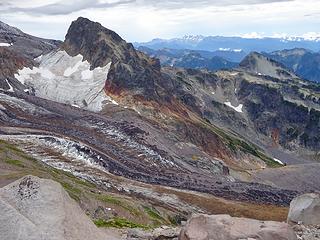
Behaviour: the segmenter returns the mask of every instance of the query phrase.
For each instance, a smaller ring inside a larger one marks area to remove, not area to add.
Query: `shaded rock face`
[[[108,239],[100,231],[82,211],[75,201],[70,198],[61,185],[51,180],[41,179],[37,177],[27,176],[0,189],[0,239],[13,240],[27,239],[38,240],[50,240],[57,239],[61,240],[90,239]]]
[[[305,225],[320,225],[320,195],[318,194],[313,193],[309,194],[305,194],[297,197],[293,199],[290,205],[290,208],[288,216],[288,222],[291,223],[301,223]]]
[[[251,83],[247,81],[242,81],[239,88],[240,89],[238,95],[246,109],[247,115],[256,130],[266,136],[272,136],[274,141],[288,149],[292,150],[297,146],[292,144],[294,143],[304,148],[316,151],[320,148],[319,133],[320,112],[317,103],[314,109],[308,106],[308,101],[299,98],[299,94],[289,91],[295,89],[299,86],[283,85],[279,84],[278,87],[270,87],[270,85],[265,84]],[[303,90],[302,86],[299,90]],[[309,106],[313,106],[312,102]]]
[[[106,91],[112,94],[119,94],[124,91],[129,90],[134,90],[135,95],[140,95],[149,98],[155,99],[158,95],[157,91],[156,82],[161,78],[159,61],[148,57],[144,54],[136,51],[132,44],[126,42],[116,33],[104,27],[100,24],[81,17],[72,23],[68,31],[63,47],[69,55],[74,56],[80,54],[91,64],[91,68],[102,67],[111,62],[112,62],[106,83]]]
[[[296,240],[297,238],[292,229],[285,223],[266,221],[261,221],[243,218],[234,218],[227,215],[195,215],[188,221],[186,225],[181,231],[179,239],[184,240],[237,240],[241,239],[250,240]]]

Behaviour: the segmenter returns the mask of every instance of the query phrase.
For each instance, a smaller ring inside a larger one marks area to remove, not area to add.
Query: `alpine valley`
[[[140,228],[147,232],[162,225],[178,226],[195,213],[220,214],[264,220],[282,221],[286,219],[291,200],[301,194],[320,191],[320,84],[320,59],[316,42],[307,43],[315,49],[310,50],[295,48],[291,50],[275,49],[245,49],[241,46],[228,46],[235,50],[226,50],[225,44],[214,49],[185,46],[178,48],[167,46],[154,47],[150,44],[129,44],[117,34],[98,23],[80,17],[71,24],[63,42],[34,37],[4,23],[0,23],[0,188],[26,175],[32,175],[57,181],[99,227],[129,228]],[[175,239],[171,238],[132,238],[127,239]],[[31,178],[23,181],[26,186],[31,185]],[[202,45],[211,39],[201,39]],[[120,239],[119,235],[105,239]]]

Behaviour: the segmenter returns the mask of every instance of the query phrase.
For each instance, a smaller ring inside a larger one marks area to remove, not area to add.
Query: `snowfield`
[[[230,103],[232,102],[224,102],[225,105],[231,108],[240,113],[244,112],[242,111],[243,105],[244,104],[239,104],[238,106],[234,106]]]
[[[71,58],[65,51],[61,51],[52,52],[46,55],[41,56],[35,59],[40,64],[39,67],[27,68],[20,69],[14,77],[27,86],[34,88],[36,96],[66,104],[75,105],[93,111],[100,111],[106,102],[116,104],[112,99],[105,94],[104,89],[105,82],[110,68],[111,62],[104,67],[100,67],[90,70],[90,65],[88,61],[83,61],[83,56],[79,55]]]

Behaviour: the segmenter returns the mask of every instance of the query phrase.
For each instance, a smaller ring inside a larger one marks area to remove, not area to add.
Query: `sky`
[[[243,36],[247,37],[280,36],[320,36],[320,0],[200,0],[196,1],[188,0],[83,0],[0,0],[0,20],[6,23],[19,28],[25,32],[36,36],[63,40],[71,22],[81,16],[99,22],[106,27],[115,31],[128,41],[132,42],[139,41],[148,41],[155,38],[170,38],[181,37],[185,35],[224,36]]]

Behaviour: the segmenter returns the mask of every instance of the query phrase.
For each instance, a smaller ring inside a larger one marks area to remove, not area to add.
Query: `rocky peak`
[[[265,75],[270,76],[276,78],[282,79],[297,78],[297,76],[288,69],[282,64],[257,52],[253,52],[243,59],[243,60],[239,65],[241,68],[247,71],[258,74],[259,75]]]
[[[81,54],[91,65],[91,69],[105,66],[109,63],[112,62],[106,83],[106,91],[110,94],[118,94],[125,91],[134,91],[134,95],[140,95],[153,98],[157,95],[155,87],[155,81],[160,78],[160,64],[158,60],[147,57],[145,54],[136,51],[131,43],[128,43],[124,40],[116,33],[104,27],[100,23],[89,21],[91,20],[81,17],[80,17],[72,23],[67,33],[63,47],[69,55],[74,56]]]
[[[98,22],[93,22],[88,19],[81,17],[80,16],[77,20],[73,21],[69,29],[65,38],[64,46],[63,46],[69,55],[74,56],[79,54],[83,55],[85,60],[88,60],[91,64],[93,68],[100,67],[104,66],[110,62],[115,62],[120,61],[129,62],[130,60],[138,58],[137,54],[132,45],[125,42],[119,35],[112,31],[104,27]]]

